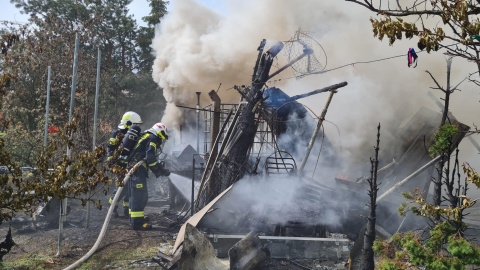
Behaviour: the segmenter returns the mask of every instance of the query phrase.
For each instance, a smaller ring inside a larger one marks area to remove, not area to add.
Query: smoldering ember
[[[439,236],[430,231],[441,219],[459,230],[451,233],[479,246],[480,212],[466,195],[468,183],[480,182],[471,168],[464,166],[462,178],[457,149],[462,142],[480,153],[480,147],[471,134],[478,134],[477,127],[457,117],[445,102],[431,95],[433,107],[415,106],[393,108],[391,120],[364,128],[364,134],[358,134],[358,141],[369,145],[346,153],[342,147],[342,135],[355,129],[328,120],[337,97],[349,94],[350,81],[318,80],[302,85],[303,89],[290,89],[291,85],[275,85],[286,72],[295,80],[326,73],[326,52],[315,37],[299,29],[288,41],[259,40],[249,53],[257,56],[244,73],[249,75],[246,84],[225,86],[229,91],[224,100],[218,88],[204,92],[183,90],[196,87],[194,78],[176,86],[167,70],[174,63],[158,58],[154,64],[153,78],[163,90],[168,106],[161,122],[146,130],[131,148],[125,142],[133,127],[124,137],[120,148],[114,152],[112,160],[121,160],[125,150],[135,152],[149,132],[164,139],[153,162],[148,164],[148,155],[121,168],[113,161],[99,162],[99,167],[104,167],[107,181],[102,185],[92,184],[84,196],[68,195],[60,198],[49,194],[30,211],[15,212],[9,222],[0,223],[0,236],[7,235],[0,245],[0,266],[6,269],[206,269],[210,270],[291,269],[378,269],[372,265],[403,256],[402,269],[433,269],[408,260],[408,248],[401,245],[398,237],[408,235],[417,244]],[[163,172],[158,176],[148,173],[148,201],[144,210],[133,209],[132,202],[119,201],[123,190],[131,190],[132,179],[141,168],[153,168],[157,163]],[[22,167],[18,169],[31,180],[48,181],[39,173],[52,174],[59,168]],[[447,147],[437,150],[445,123],[449,128]],[[32,265],[6,265],[7,261],[20,261],[26,258],[42,262]],[[454,257],[446,245],[449,238],[439,244],[439,252],[446,257]],[[343,102],[341,110],[354,119],[359,116]],[[10,165],[1,167],[1,176],[16,174]],[[149,226],[135,227],[132,223],[137,214]],[[477,258],[462,269],[480,269]],[[65,173],[69,173],[73,160],[67,160]],[[91,202],[98,202],[98,209],[91,209]],[[315,108],[306,101],[316,98]],[[121,125],[136,125],[123,119]],[[125,214],[117,213],[126,203]],[[380,253],[381,244],[390,252]],[[471,253],[479,254],[480,250],[476,246]],[[245,67],[233,64],[235,70]],[[18,193],[12,185],[12,194]],[[62,187],[74,184],[65,182]],[[55,126],[55,133],[62,132]]]

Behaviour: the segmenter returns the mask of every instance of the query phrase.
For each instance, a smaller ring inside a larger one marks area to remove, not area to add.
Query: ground
[[[94,245],[99,235],[108,211],[108,197],[99,192],[98,198],[102,200],[102,210],[90,208],[89,228],[85,228],[86,224],[86,207],[81,206],[79,199],[68,199],[69,211],[64,227],[60,256],[56,256],[59,250],[58,237],[59,233],[58,224],[58,208],[50,209],[49,214],[35,221],[27,216],[18,216],[13,222],[0,225],[0,243],[4,239],[10,224],[12,229],[12,235],[16,244],[10,252],[3,257],[3,263],[0,262],[0,269],[13,270],[19,270],[64,269],[85,255]],[[112,218],[105,236],[98,249],[87,261],[80,265],[77,269],[163,269],[161,265],[156,262],[159,249],[169,254],[169,249],[174,245],[176,235],[185,218],[186,211],[170,212],[165,204],[165,192],[154,192],[160,190],[165,190],[165,186],[158,183],[154,185],[150,184],[150,199],[145,211],[154,227],[152,231],[135,231],[130,228],[128,219],[122,218],[123,215],[120,210],[120,218]],[[272,269],[344,269],[345,261],[291,260],[269,260],[260,268],[265,270]]]
[[[103,206],[101,210],[90,207],[90,215],[89,227],[85,228],[86,207],[81,206],[80,201],[76,199],[67,199],[70,211],[64,224],[63,240],[61,242],[61,249],[60,256],[56,256],[59,249],[58,239],[59,232],[57,215],[51,213],[47,215],[54,218],[43,217],[35,221],[27,217],[18,217],[13,222],[0,225],[0,242],[4,239],[10,223],[12,227],[12,235],[16,244],[10,252],[3,257],[4,264],[0,264],[0,269],[63,269],[79,259],[91,249],[98,237],[108,211],[108,197],[100,193]],[[152,231],[135,231],[130,228],[128,219],[122,218],[122,212],[119,218],[111,218],[105,237],[92,257],[77,269],[162,269],[152,260],[156,255],[161,244],[174,244],[174,237],[181,223],[175,222],[179,217],[178,213],[170,213],[165,210],[165,206],[159,203],[158,197],[152,196],[154,200],[150,200],[145,210],[154,227]],[[58,212],[57,208],[50,212]]]
[[[86,207],[81,206],[80,201],[75,199],[68,199],[70,210],[65,223],[60,256],[56,256],[58,249],[58,236],[59,232],[57,219],[40,218],[36,222],[27,217],[17,217],[13,222],[0,225],[0,243],[4,238],[11,223],[13,238],[16,244],[10,252],[3,257],[3,263],[0,262],[0,269],[54,269],[63,269],[78,260],[90,250],[96,241],[105,219],[108,209],[108,196],[98,193],[104,207],[100,210],[91,207],[89,228],[85,228]],[[169,254],[169,250],[173,245],[177,233],[185,218],[185,212],[170,212],[164,203],[165,199],[162,192],[156,192],[163,189],[157,182],[157,186],[152,184],[153,193],[145,211],[154,227],[152,231],[135,231],[130,228],[128,219],[120,218],[112,218],[105,236],[93,256],[76,269],[164,269],[156,260],[159,249]],[[269,260],[260,268],[265,270],[274,269],[282,270],[293,269],[346,269],[346,261],[292,260]],[[480,207],[467,218],[471,222],[480,226]],[[474,235],[479,233],[475,230]],[[56,217],[52,212],[51,216]]]

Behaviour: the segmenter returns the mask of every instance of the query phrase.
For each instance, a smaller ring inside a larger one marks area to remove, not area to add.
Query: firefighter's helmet
[[[132,111],[128,111],[123,115],[121,120],[118,126],[118,128],[123,129],[129,128],[132,124],[141,124],[142,122],[140,115],[135,112]]]
[[[162,123],[155,123],[152,128],[148,129],[147,132],[151,133],[164,140],[168,140],[168,130],[166,126]]]

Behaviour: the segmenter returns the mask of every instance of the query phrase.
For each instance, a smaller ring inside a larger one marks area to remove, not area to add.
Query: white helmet
[[[162,123],[155,123],[152,128],[148,129],[147,132],[151,133],[164,140],[168,140],[168,130],[166,126]]]
[[[142,122],[141,117],[136,113],[132,111],[128,111],[123,115],[121,120],[118,126],[118,128],[123,129],[128,128],[133,124],[141,124]]]

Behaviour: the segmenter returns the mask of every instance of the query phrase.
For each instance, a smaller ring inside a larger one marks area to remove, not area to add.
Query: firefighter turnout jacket
[[[145,159],[145,163],[134,172],[132,179],[128,182],[128,186],[130,197],[129,201],[130,207],[130,222],[133,229],[138,230],[146,230],[151,229],[152,226],[145,221],[144,210],[147,204],[148,198],[148,191],[147,184],[148,170],[151,170],[158,178],[161,167],[157,159],[157,150],[161,147],[162,139],[149,132],[145,132],[140,138],[133,151],[133,160],[135,163]]]
[[[124,135],[127,133],[128,129],[119,129],[112,131],[109,141],[107,145],[107,160],[111,160],[115,151],[120,145],[122,142]]]
[[[159,163],[157,159],[157,150],[161,147],[162,139],[151,133],[145,132],[141,137],[138,142],[134,149],[133,154],[133,158],[135,163],[141,160],[145,159],[145,163],[137,171],[139,177],[148,177],[148,168],[158,177],[158,172],[161,168]]]

